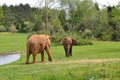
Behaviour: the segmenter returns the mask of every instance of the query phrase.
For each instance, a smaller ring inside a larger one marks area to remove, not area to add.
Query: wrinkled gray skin
[[[67,57],[72,56],[72,46],[77,44],[78,43],[77,40],[74,39],[70,37],[66,37],[62,38],[61,42],[64,48],[65,52],[65,56]]]

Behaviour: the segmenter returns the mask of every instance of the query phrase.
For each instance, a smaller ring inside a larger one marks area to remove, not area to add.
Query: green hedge
[[[52,45],[60,45],[60,43],[62,38],[65,37],[69,36],[77,40],[78,41],[78,45],[92,45],[92,42],[91,41],[86,39],[82,39],[80,35],[76,34],[71,34],[65,33],[59,34],[61,33],[57,33],[51,36]]]

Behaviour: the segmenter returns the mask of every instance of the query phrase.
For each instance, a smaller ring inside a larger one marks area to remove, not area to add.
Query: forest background
[[[1,6],[0,7],[0,32],[8,32],[31,33],[46,33],[52,36],[52,38],[54,42],[58,42],[61,38],[61,37],[68,36],[68,35],[78,39],[80,38],[85,39],[91,39],[109,41],[120,41],[120,3],[114,6],[110,6],[101,5],[104,7],[100,8],[99,9],[98,3],[91,0],[56,0],[58,1],[52,0],[45,0],[45,6],[40,6],[43,4],[37,3],[40,5],[37,7],[32,7],[28,4],[24,4],[24,6],[22,3],[18,5],[11,5],[9,6],[5,4]],[[52,6],[57,3],[60,5],[56,7]]]

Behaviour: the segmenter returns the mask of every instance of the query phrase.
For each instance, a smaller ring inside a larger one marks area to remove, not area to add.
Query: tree
[[[103,9],[97,13],[95,23],[94,21],[94,26],[91,28],[92,32],[96,38],[98,38],[102,37],[102,35],[105,31],[106,33],[106,35],[112,35],[110,34],[111,32],[110,33],[111,28],[109,26],[108,22],[109,22],[107,14],[107,9],[105,9],[107,8]]]
[[[5,25],[7,29],[8,30],[10,26],[16,22],[15,13],[13,12],[14,8],[14,6],[12,6],[12,5],[8,7],[5,3],[3,6],[3,9],[5,17]]]
[[[30,4],[24,4],[26,5],[21,4],[13,6],[13,5],[8,6],[5,4],[2,6],[5,17],[5,25],[8,31],[10,29],[8,28],[12,25],[14,25],[16,27],[17,31],[21,31],[21,27],[22,28],[25,26],[22,27],[23,23],[26,21],[30,21],[31,19],[30,20],[31,16],[31,15],[33,12],[31,11],[34,11],[34,8],[32,8],[28,5]]]
[[[0,5],[0,25],[4,25],[5,21],[5,16],[4,16],[2,7]]]
[[[66,23],[66,14],[65,10],[60,10],[60,12],[58,18],[60,21],[62,26],[63,25]]]
[[[32,14],[31,23],[33,23],[34,24],[33,29],[33,31],[40,31],[45,29],[45,26],[41,24],[43,24],[43,19],[42,18],[43,16],[42,9],[36,9],[36,11]]]
[[[60,4],[62,7],[61,9],[65,9],[66,15],[67,13],[66,17],[68,20],[65,24],[64,22],[63,29],[67,31],[68,29],[73,35],[73,30],[76,24],[75,14],[76,15],[75,13],[77,6],[81,1],[82,0],[59,0]]]
[[[116,7],[114,6],[111,11],[111,15],[110,19],[111,25],[109,26],[111,26],[113,31],[112,36],[112,40],[120,41],[120,8],[119,3]]]
[[[48,21],[49,23],[48,18],[49,18],[48,14],[49,10],[56,2],[56,0],[38,0],[39,4],[38,2],[39,6],[42,4],[44,4],[44,9],[45,9],[43,13],[45,16],[45,22],[44,20],[45,24],[45,30],[48,31]]]

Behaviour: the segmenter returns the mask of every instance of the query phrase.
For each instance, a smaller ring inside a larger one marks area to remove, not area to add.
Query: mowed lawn
[[[0,33],[0,53],[3,53],[1,54],[8,52],[20,51],[22,52],[22,56],[21,57],[18,61],[8,64],[4,65],[0,65],[0,80],[119,80],[120,78],[120,42],[110,42],[96,41],[92,41],[93,43],[93,45],[81,46],[73,46],[73,56],[71,57],[65,57],[64,50],[62,45],[56,46],[55,46],[51,44],[51,51],[53,58],[53,62],[48,62],[47,59],[47,54],[45,54],[45,61],[44,63],[40,63],[40,59],[41,59],[40,55],[37,55],[37,64],[25,64],[26,56],[26,46],[27,36],[30,34],[26,34],[14,33],[15,34],[9,33]],[[30,62],[32,62],[32,56],[30,56]]]

